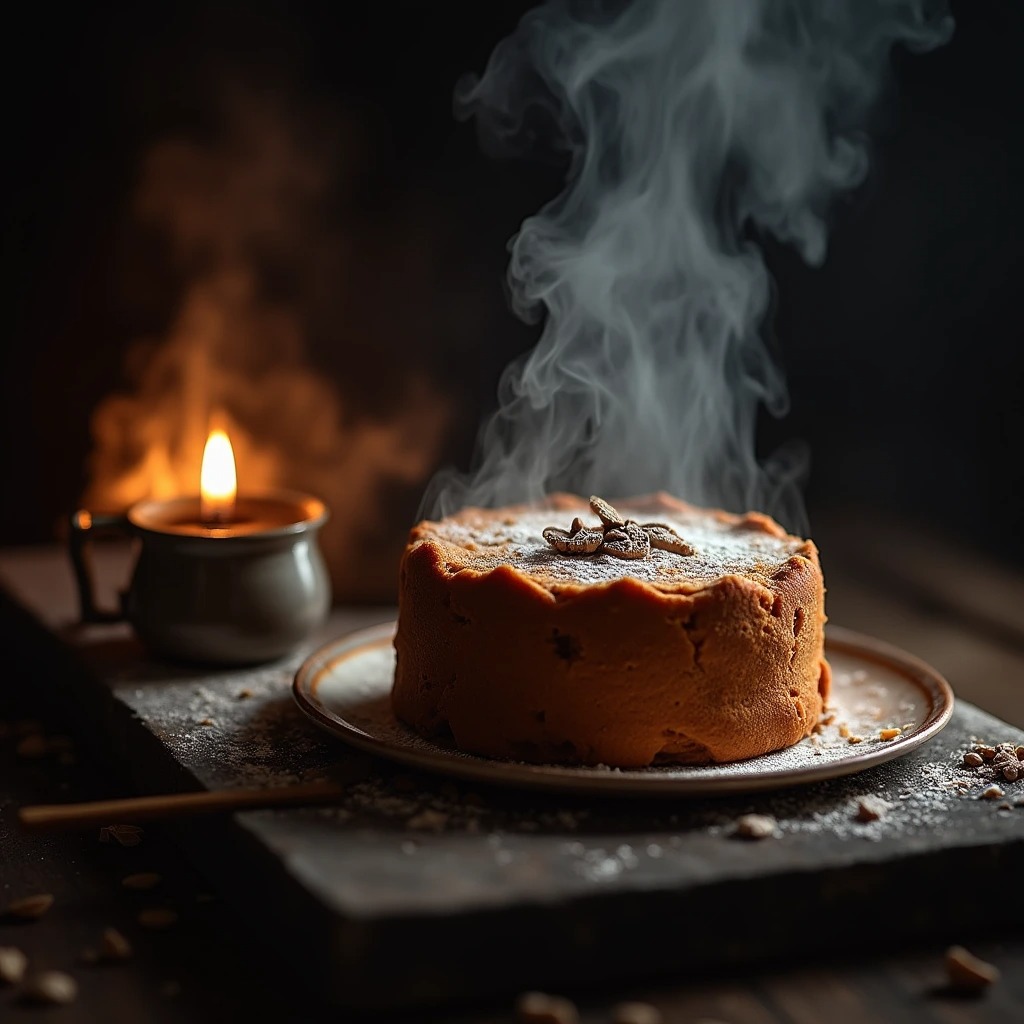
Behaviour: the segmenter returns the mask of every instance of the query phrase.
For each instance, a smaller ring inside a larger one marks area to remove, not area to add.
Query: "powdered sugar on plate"
[[[522,787],[608,794],[682,795],[713,794],[774,788],[852,773],[907,753],[941,729],[951,710],[951,695],[944,681],[915,659],[900,660],[899,652],[874,650],[866,640],[843,639],[843,631],[831,630],[827,652],[833,667],[833,702],[817,733],[790,748],[741,762],[700,766],[660,766],[642,769],[540,765],[494,760],[463,753],[452,745],[422,738],[395,718],[389,702],[394,663],[390,628],[384,627],[325,646],[308,660],[298,674],[294,690],[299,706],[320,724],[356,746],[412,765],[461,777]]]

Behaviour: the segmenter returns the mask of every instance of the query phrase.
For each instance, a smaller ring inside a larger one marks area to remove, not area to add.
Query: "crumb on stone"
[[[22,997],[25,1001],[45,1005],[64,1005],[73,1002],[77,996],[77,983],[70,975],[59,971],[43,971],[31,976],[26,980],[22,989]]]
[[[439,831],[446,825],[449,816],[445,813],[430,809],[426,809],[409,818],[406,822],[407,828]]]
[[[776,836],[777,822],[775,818],[769,815],[751,813],[739,817],[736,822],[733,835],[741,838],[759,840]]]
[[[616,1005],[612,1011],[612,1024],[663,1024],[663,1017],[659,1009],[651,1004],[640,1002],[627,1002]]]
[[[522,1024],[579,1024],[579,1014],[575,1004],[566,998],[538,992],[528,992],[521,995],[516,1002],[517,1020]]]
[[[139,913],[137,919],[139,924],[146,928],[157,930],[169,928],[177,923],[178,915],[175,911],[168,908],[146,908]]]
[[[101,935],[100,952],[102,959],[110,961],[129,959],[132,955],[133,949],[128,939],[117,929],[108,926]]]
[[[22,950],[15,947],[0,947],[0,984],[15,985],[21,982],[26,972],[29,960]]]
[[[869,794],[857,797],[857,807],[855,815],[856,820],[864,823],[868,823],[879,820],[884,817],[891,805],[886,801],[878,796]]]
[[[46,893],[39,893],[15,900],[7,905],[3,916],[26,921],[39,919],[50,910],[54,902],[53,894]]]
[[[141,827],[133,825],[112,825],[99,828],[99,841],[105,844],[115,840],[120,846],[129,847],[139,845],[142,841],[144,831]]]
[[[34,733],[26,736],[19,741],[15,749],[18,756],[24,758],[41,758],[47,755],[50,751],[46,738],[42,734]]]
[[[995,784],[991,784],[984,789],[980,795],[980,799],[993,800],[1000,799],[1005,796],[1005,791],[999,786]]]
[[[881,729],[879,733],[879,738],[884,741],[889,741],[894,739],[901,735],[902,729],[898,727]]]
[[[128,875],[123,878],[121,883],[123,887],[135,890],[147,890],[153,888],[161,882],[161,876],[153,872],[141,872]]]
[[[978,958],[961,946],[952,946],[945,953],[945,967],[950,987],[955,991],[967,993],[979,993],[1000,979],[1000,972],[995,966]]]

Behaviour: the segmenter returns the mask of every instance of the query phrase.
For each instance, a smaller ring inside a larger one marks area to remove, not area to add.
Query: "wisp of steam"
[[[805,527],[799,468],[790,448],[759,461],[754,434],[760,407],[781,416],[788,405],[784,378],[763,338],[771,287],[758,238],[768,234],[797,248],[807,262],[818,265],[826,254],[826,217],[834,197],[862,181],[868,163],[863,125],[884,84],[894,43],[923,51],[944,42],[953,30],[950,16],[918,0],[639,0],[614,5],[553,0],[527,13],[514,32],[497,46],[482,77],[466,79],[456,91],[456,113],[475,118],[484,148],[494,155],[522,155],[553,144],[569,161],[565,190],[524,224],[510,244],[509,285],[516,314],[544,324],[536,348],[505,371],[499,387],[499,408],[481,432],[475,470],[465,475],[446,470],[433,479],[423,512],[441,516],[461,507],[537,500],[554,489],[621,495],[667,490],[698,504],[767,511],[797,531]]]

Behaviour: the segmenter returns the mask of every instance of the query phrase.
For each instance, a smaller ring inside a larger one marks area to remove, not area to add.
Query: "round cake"
[[[814,543],[789,535],[768,516],[699,509],[662,493],[615,504],[559,494],[540,506],[466,510],[440,521],[422,522],[412,530],[401,566],[393,707],[397,717],[425,737],[450,736],[460,750],[497,758],[624,767],[736,761],[790,746],[812,732],[829,694],[830,674],[823,650],[824,584]]]

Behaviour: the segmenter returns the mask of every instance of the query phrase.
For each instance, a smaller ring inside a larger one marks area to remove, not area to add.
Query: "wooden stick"
[[[196,814],[233,811],[245,808],[263,808],[315,804],[336,801],[345,793],[342,787],[333,782],[320,781],[284,786],[260,788],[241,788],[147,796],[72,804],[28,806],[19,809],[18,818],[25,829],[35,831],[78,828],[98,825],[102,826],[146,820],[165,819]]]

